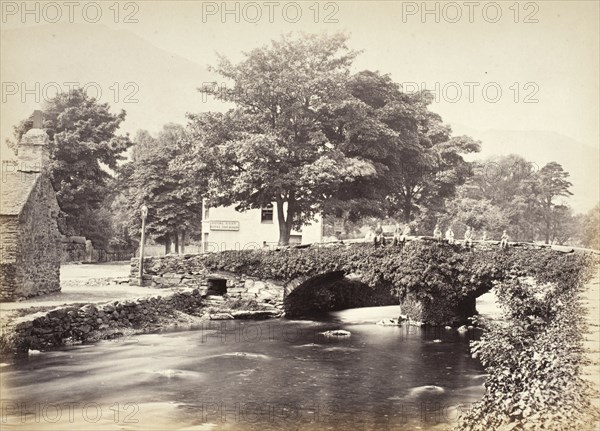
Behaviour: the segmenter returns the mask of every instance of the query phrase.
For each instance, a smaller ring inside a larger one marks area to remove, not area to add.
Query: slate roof
[[[41,174],[38,172],[22,172],[18,171],[9,173],[3,172],[0,181],[0,215],[19,215],[22,209],[26,203],[32,190]]]

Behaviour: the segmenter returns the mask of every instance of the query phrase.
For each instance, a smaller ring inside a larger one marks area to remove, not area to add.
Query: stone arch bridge
[[[460,246],[423,240],[410,242],[402,249],[398,247],[375,248],[372,244],[363,243],[348,245],[341,243],[266,251],[261,250],[227,251],[218,253],[187,255],[171,255],[145,258],[142,285],[167,288],[180,287],[199,289],[201,294],[209,298],[219,295],[258,302],[284,308],[288,317],[307,316],[324,311],[365,306],[400,304],[401,312],[413,320],[436,325],[456,325],[465,323],[475,312],[475,300],[516,270],[525,275],[527,259],[549,259],[565,253],[529,244],[516,244],[502,251],[497,245],[481,244],[469,251]],[[131,259],[131,284],[139,284],[139,259]]]

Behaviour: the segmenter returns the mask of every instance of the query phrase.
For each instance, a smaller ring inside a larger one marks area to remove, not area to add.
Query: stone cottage
[[[60,210],[55,193],[46,170],[48,159],[48,135],[41,128],[41,116],[36,112],[33,129],[29,130],[21,139],[18,149],[18,162],[16,166],[4,162],[0,184],[0,302],[6,302],[48,293],[60,291],[60,249],[58,241],[60,236],[57,221]]]

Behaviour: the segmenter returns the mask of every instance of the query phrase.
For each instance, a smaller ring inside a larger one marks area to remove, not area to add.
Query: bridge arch
[[[380,285],[372,287],[362,282],[356,277],[346,276],[345,271],[332,271],[309,277],[299,277],[286,285],[286,293],[284,297],[284,308],[286,317],[291,318],[311,317],[325,312],[353,308],[383,305],[398,305],[398,299],[389,285]]]

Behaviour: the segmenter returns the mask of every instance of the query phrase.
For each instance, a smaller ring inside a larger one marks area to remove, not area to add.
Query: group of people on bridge
[[[468,225],[465,231],[463,241],[465,247],[471,248],[476,237],[475,230]],[[457,243],[451,224],[445,232],[445,239],[447,243],[452,244]],[[436,224],[434,229],[433,236],[437,241],[442,242],[442,231],[440,228],[439,224]],[[508,247],[508,241],[509,237],[505,229],[501,237],[500,247],[504,248]],[[484,230],[479,241],[484,242],[488,240],[487,235],[487,231]]]
[[[398,222],[395,226],[393,233],[392,245],[403,248],[411,233],[410,225],[406,224],[402,227]],[[450,224],[443,238],[440,225],[436,223],[433,233],[433,238],[440,243],[444,241],[449,244],[456,244],[461,242],[454,239],[455,235]],[[384,233],[382,224],[378,224],[378,226],[367,234],[367,241],[372,239],[374,246],[385,246],[387,241]],[[473,247],[473,242],[476,238],[475,230],[468,225],[462,241],[463,245],[470,249]],[[502,248],[508,247],[508,242],[509,238],[505,229],[501,237],[500,246]],[[484,229],[478,241],[483,242],[488,240],[486,231]]]

